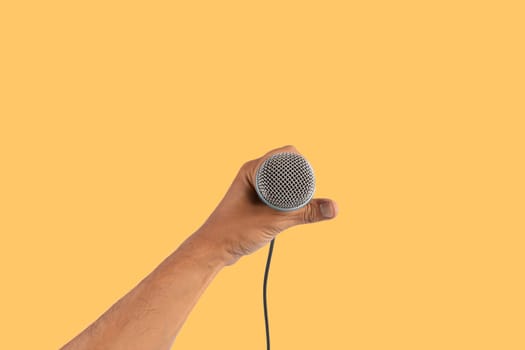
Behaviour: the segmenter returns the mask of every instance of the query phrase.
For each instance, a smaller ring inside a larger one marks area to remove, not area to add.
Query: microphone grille
[[[283,211],[290,211],[298,209],[306,205],[312,199],[315,189],[315,179],[313,169],[307,160],[303,157],[295,153],[287,152],[275,154],[264,161],[257,171],[255,184],[256,192],[264,203],[275,209]]]

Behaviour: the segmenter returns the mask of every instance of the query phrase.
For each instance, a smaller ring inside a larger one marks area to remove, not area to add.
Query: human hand
[[[287,146],[270,151],[259,158],[247,162],[242,166],[226,194],[217,207],[203,225],[195,234],[209,242],[213,242],[214,249],[221,249],[227,266],[236,262],[242,256],[251,254],[271,241],[280,232],[295,225],[311,223],[334,218],[338,211],[337,205],[333,200],[321,198],[312,199],[307,205],[295,211],[283,212],[270,208],[259,199],[255,189],[255,181],[257,169],[267,158],[276,153],[287,152],[300,153],[292,146]]]

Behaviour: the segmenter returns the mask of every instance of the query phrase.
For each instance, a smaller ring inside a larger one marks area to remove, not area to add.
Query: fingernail
[[[320,209],[321,215],[325,218],[329,218],[333,217],[334,213],[332,205],[328,202],[324,202],[320,204]]]

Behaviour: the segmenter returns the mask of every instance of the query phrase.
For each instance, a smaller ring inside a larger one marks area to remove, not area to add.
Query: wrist
[[[193,240],[198,243],[203,252],[213,264],[222,267],[228,266],[233,264],[241,257],[234,256],[229,248],[231,244],[228,243],[227,235],[212,224],[207,222],[192,235]]]
[[[231,258],[227,251],[220,242],[219,240],[214,238],[217,234],[216,232],[212,232],[209,227],[201,227],[189,237],[183,244],[184,250],[187,251],[189,258],[199,263],[204,263],[210,268],[219,270],[228,265]]]

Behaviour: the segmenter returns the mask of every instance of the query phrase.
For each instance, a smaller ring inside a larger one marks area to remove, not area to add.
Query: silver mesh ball
[[[255,183],[256,192],[264,203],[273,208],[282,211],[290,211],[298,209],[306,205],[312,199],[315,189],[315,179],[312,167],[306,159],[300,155],[294,153],[284,152],[273,155],[264,161],[257,171]]]

